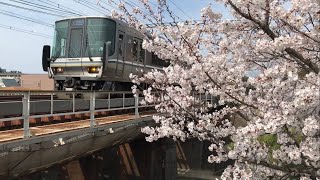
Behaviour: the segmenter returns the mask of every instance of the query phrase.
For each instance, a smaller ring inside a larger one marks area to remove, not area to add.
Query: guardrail
[[[96,126],[95,116],[95,112],[110,111],[114,110],[135,109],[135,117],[138,118],[139,116],[139,108],[144,107],[151,107],[154,105],[147,105],[143,106],[139,105],[139,97],[131,92],[120,92],[98,91],[21,91],[18,90],[14,91],[0,91],[0,96],[17,95],[22,95],[22,111],[21,116],[17,117],[2,118],[0,121],[10,121],[19,119],[23,119],[23,135],[25,139],[31,137],[29,125],[30,124],[29,119],[32,118],[37,118],[54,116],[65,115],[73,115],[77,114],[90,113],[90,127],[92,128]],[[48,114],[34,115],[30,114],[31,95],[50,95],[50,100],[36,100],[39,101],[50,101],[50,111]],[[72,110],[68,112],[58,113],[54,113],[54,103],[58,101],[72,101]],[[79,99],[89,101],[89,109],[85,110],[77,111],[75,107],[78,100],[77,96],[81,95],[85,99]],[[96,107],[96,100],[107,102],[107,107],[98,109]],[[55,95],[56,96],[60,94],[70,96],[70,99],[54,99]],[[116,105],[111,106],[111,102],[116,102]],[[7,101],[8,102],[0,102],[1,103],[11,103]]]

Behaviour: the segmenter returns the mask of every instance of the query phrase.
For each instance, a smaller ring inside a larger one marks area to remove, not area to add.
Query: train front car
[[[168,66],[168,62],[160,59],[154,54],[143,49],[142,46],[144,36],[135,29],[131,28],[124,22],[107,17],[79,17],[75,18],[64,19],[56,22],[55,27],[55,33],[51,57],[50,46],[44,45],[42,59],[43,70],[48,72],[49,76],[54,79],[55,85],[55,90],[70,91],[93,90],[124,91],[130,91],[132,84],[129,78],[130,73],[141,75],[154,69],[162,71],[162,66]]]
[[[106,83],[101,79],[103,75],[104,70],[107,66],[106,64],[109,58],[115,58],[115,48],[116,26],[116,22],[110,18],[100,17],[84,17],[82,18],[73,18],[61,20],[55,23],[55,31],[54,40],[52,48],[52,54],[50,58],[50,46],[44,46],[43,51],[42,63],[44,71],[48,71],[49,76],[55,80],[55,90],[102,90]]]

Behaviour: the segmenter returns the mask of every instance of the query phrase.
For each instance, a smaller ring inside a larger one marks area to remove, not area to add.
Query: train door
[[[83,30],[79,28],[73,28],[75,29],[71,29],[70,34],[70,39],[69,54],[69,58],[77,58],[81,57],[82,38],[83,34]]]
[[[116,67],[116,75],[120,77],[122,77],[124,72],[125,65],[124,60],[125,62],[125,41],[124,36],[125,38],[125,33],[123,31],[119,31],[118,36],[118,53]]]
[[[68,52],[69,53],[68,60],[66,63],[76,62],[77,61],[81,62],[82,60],[81,55],[82,45],[83,29],[79,28],[72,28],[70,31],[70,40]],[[73,69],[73,71],[77,71],[77,74],[83,74],[82,66],[77,69]],[[67,70],[66,72],[68,72]],[[69,72],[71,72],[70,70]]]
[[[70,36],[68,51],[68,61],[73,62],[80,62],[81,64],[82,58],[82,53],[83,41],[84,35],[83,37],[84,31],[84,19],[76,19],[71,21],[70,33],[69,38]],[[80,73],[83,74],[82,67],[78,69],[73,69],[76,70]]]
[[[138,60],[138,54],[139,56],[138,49],[139,44],[138,46],[139,41],[138,39],[134,37],[133,39],[132,50],[132,64],[131,71],[133,74],[137,74],[137,69],[139,68],[138,63],[139,65]]]
[[[139,39],[138,44],[139,42],[138,50],[139,54],[138,52],[138,63],[140,64],[139,69],[139,73],[141,73],[141,70],[145,71],[145,63],[146,65],[145,60],[146,56],[146,52],[142,47],[143,40],[141,39]]]
[[[123,77],[128,79],[128,77],[132,70],[133,56],[133,36],[132,36],[128,34],[126,36],[126,54],[125,59],[127,66],[126,64],[125,70],[123,75],[124,75]]]

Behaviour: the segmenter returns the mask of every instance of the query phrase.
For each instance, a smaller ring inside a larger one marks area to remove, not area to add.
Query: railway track
[[[29,126],[32,127],[42,126],[46,125],[55,124],[59,124],[71,122],[75,121],[79,121],[83,120],[90,119],[90,113],[85,113],[77,112],[76,114],[70,115],[55,115],[44,117],[30,118],[29,121]],[[18,119],[14,119],[16,117],[13,116],[8,117],[13,119],[9,121],[0,122],[0,132],[3,131],[23,128],[23,120],[18,117],[17,118]],[[95,118],[100,118],[117,115],[128,114],[132,114],[134,113],[134,109],[125,109],[123,110],[115,110],[96,112],[95,114]],[[140,111],[141,113],[148,112],[156,112],[151,108],[141,108]]]

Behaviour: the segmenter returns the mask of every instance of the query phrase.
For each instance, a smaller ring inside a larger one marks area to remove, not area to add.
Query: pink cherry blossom
[[[159,114],[153,117],[158,126],[142,128],[142,132],[148,135],[146,141],[153,141],[167,137],[183,141],[193,137],[211,142],[209,149],[215,153],[208,157],[208,161],[216,163],[232,159],[236,162],[224,170],[222,179],[259,179],[296,177],[302,179],[315,179],[320,177],[320,45],[319,0],[215,0],[226,6],[233,18],[232,20],[224,20],[219,13],[214,12],[210,6],[202,8],[200,21],[181,21],[170,8],[166,1],[159,0],[155,6],[146,0],[139,0],[140,7],[129,7],[124,3],[119,4],[120,11],[113,11],[113,16],[124,20],[130,25],[146,35],[142,47],[163,59],[170,61],[170,65],[160,70],[155,70],[145,73],[142,77],[131,73],[132,82],[136,84],[133,88],[134,93],[142,92],[144,96],[143,104],[154,104]],[[149,85],[148,89],[140,90],[141,82]],[[147,28],[146,24],[151,24],[153,28]]]

